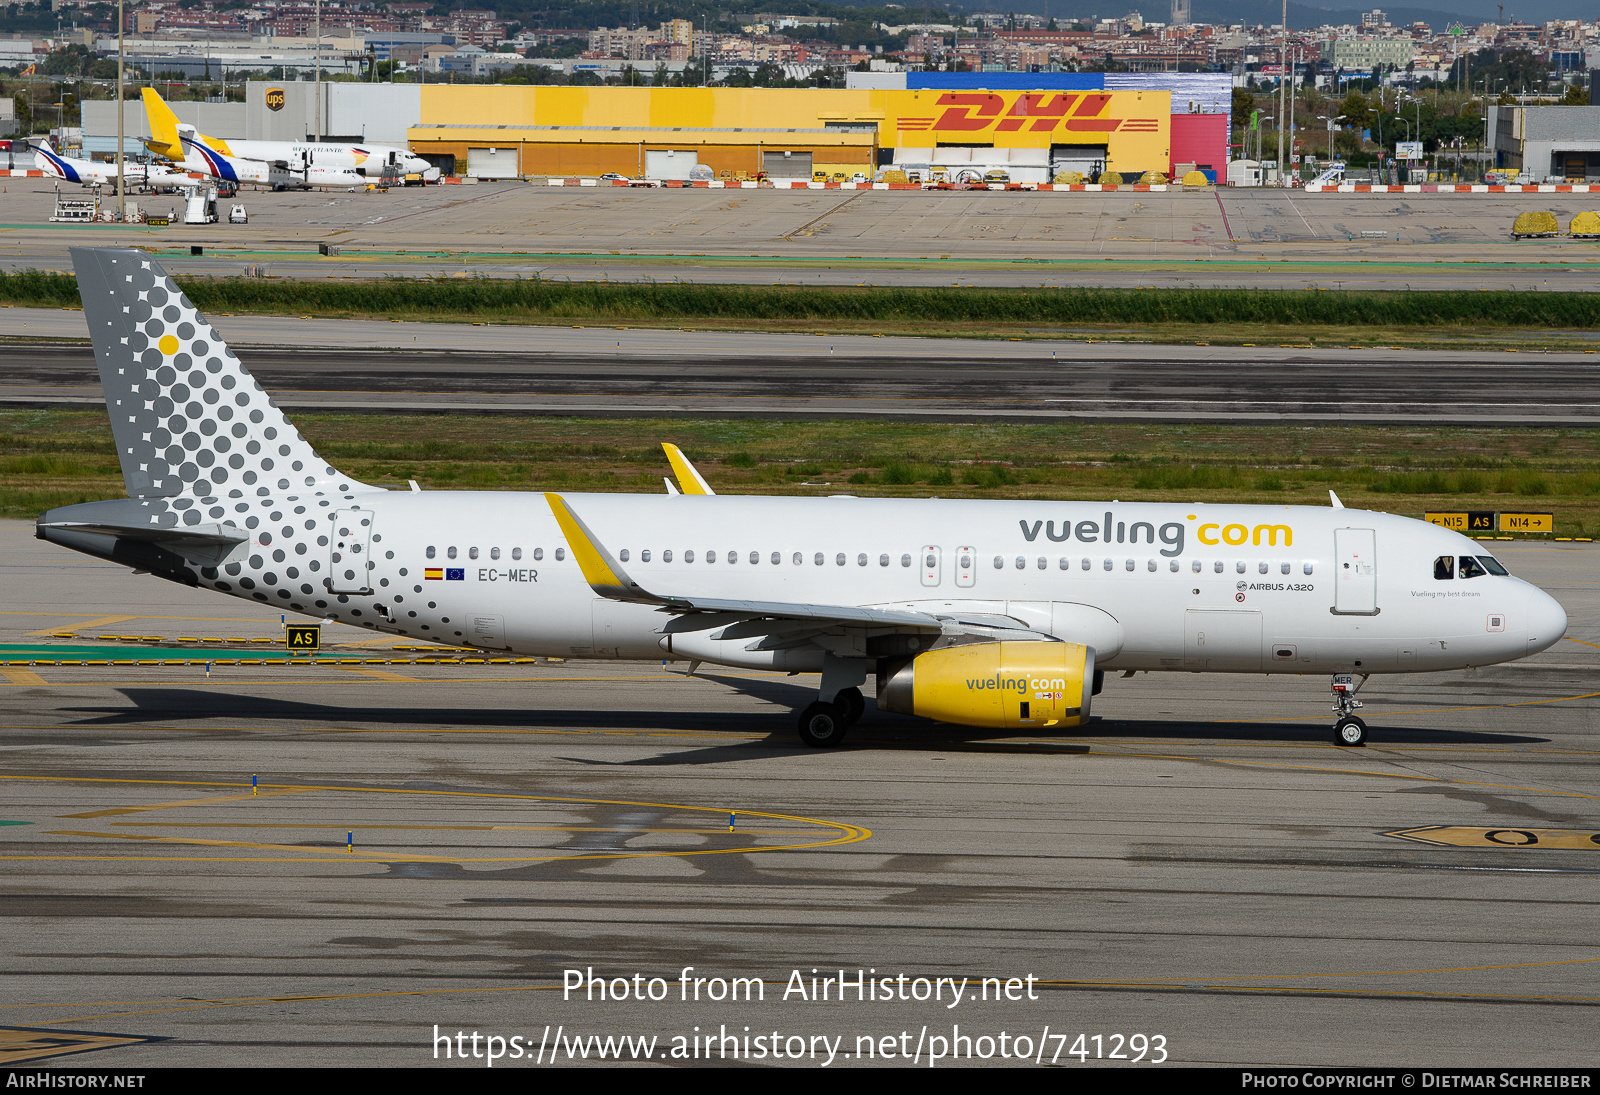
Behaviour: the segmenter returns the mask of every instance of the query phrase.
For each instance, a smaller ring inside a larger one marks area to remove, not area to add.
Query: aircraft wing
[[[1007,615],[956,612],[936,614],[909,609],[764,601],[664,594],[649,590],[633,579],[560,495],[546,492],[546,498],[589,586],[600,596],[633,603],[652,604],[679,617],[665,625],[666,634],[733,626],[724,638],[766,636],[785,645],[828,628],[865,628],[870,630],[945,634],[1004,633],[1007,638],[1054,639]]]

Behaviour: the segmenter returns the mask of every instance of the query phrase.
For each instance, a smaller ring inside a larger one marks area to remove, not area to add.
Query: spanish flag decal
[[[444,572],[442,568],[425,568],[425,580],[444,580]]]

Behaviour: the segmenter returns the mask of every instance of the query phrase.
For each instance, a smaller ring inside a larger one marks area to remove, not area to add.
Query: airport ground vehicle
[[[1388,514],[1331,507],[1076,502],[719,496],[675,447],[666,447],[678,485],[667,495],[388,491],[351,480],[320,457],[149,254],[131,249],[73,249],[73,258],[129,498],[59,507],[38,518],[39,538],[181,583],[404,637],[556,657],[669,658],[752,669],[821,673],[818,698],[800,713],[799,736],[811,747],[836,746],[866,707],[860,686],[875,675],[879,708],[970,726],[1049,733],[1084,724],[1107,671],[1331,674],[1339,744],[1365,743],[1355,692],[1369,675],[1479,666],[1536,654],[1560,640],[1568,619],[1554,598],[1514,577],[1479,544],[1446,528]]]

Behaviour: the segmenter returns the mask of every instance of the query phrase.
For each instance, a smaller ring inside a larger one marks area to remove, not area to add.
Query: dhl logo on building
[[[1112,96],[1106,92],[1019,93],[1013,97],[990,93],[944,93],[935,104],[940,113],[924,117],[903,116],[898,120],[901,131],[936,130],[973,133],[978,131],[1047,133],[1060,130],[1090,133],[1111,133],[1126,125],[1155,130],[1158,119],[1124,119],[1107,116]]]
[[[886,92],[886,115],[880,131],[883,144],[895,146],[982,143],[1002,147],[1048,147],[1052,145],[1106,145],[1115,160],[1165,171],[1169,151],[1170,95],[1164,92],[1054,90],[993,92]]]

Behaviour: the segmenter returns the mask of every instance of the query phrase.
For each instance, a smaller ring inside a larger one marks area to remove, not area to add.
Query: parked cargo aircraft
[[[83,185],[115,185],[117,177],[116,163],[106,163],[63,156],[46,142],[34,147],[36,167],[47,175]],[[186,173],[171,170],[164,166],[125,162],[123,166],[124,186],[129,189],[140,188],[172,188],[197,185],[201,180]]]
[[[568,657],[671,659],[822,674],[818,698],[800,714],[800,735],[809,746],[835,746],[865,707],[859,686],[875,674],[878,707],[964,725],[1040,731],[1084,725],[1105,671],[1331,674],[1339,744],[1362,745],[1367,733],[1353,692],[1370,674],[1453,669],[1519,659],[1561,639],[1568,619],[1556,600],[1511,574],[1480,544],[1444,528],[1373,511],[1292,506],[717,496],[675,447],[667,450],[682,492],[657,495],[389,491],[358,483],[322,460],[150,255],[137,250],[74,249],[73,257],[129,498],[55,508],[38,518],[39,538],[183,583],[391,634],[515,653]]]
[[[325,141],[226,140],[197,134],[202,142],[222,156],[267,162],[289,171],[302,171],[307,168],[351,171],[367,180],[376,180],[390,169],[402,176],[415,173],[431,183],[441,177],[439,168],[407,149],[390,145]],[[186,158],[178,133],[180,121],[154,88],[144,88],[142,94],[153,138],[146,143],[158,154],[180,162]]]

